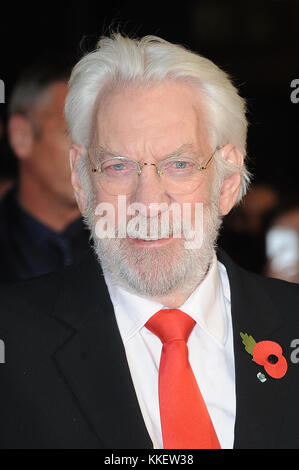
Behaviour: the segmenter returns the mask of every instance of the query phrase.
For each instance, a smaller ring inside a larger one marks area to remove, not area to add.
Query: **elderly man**
[[[94,240],[93,251],[81,264],[1,291],[1,333],[5,348],[5,363],[1,367],[0,411],[2,426],[0,445],[5,448],[82,448],[131,449],[142,448],[169,449],[295,448],[299,445],[297,429],[298,401],[298,368],[289,344],[299,332],[299,286],[257,276],[241,269],[215,247],[221,220],[245,194],[249,178],[244,162],[247,126],[244,103],[225,73],[210,61],[181,47],[155,37],[133,40],[117,34],[100,40],[97,50],[85,56],[74,68],[66,103],[66,115],[73,143],[70,152],[73,185],[77,201]]]

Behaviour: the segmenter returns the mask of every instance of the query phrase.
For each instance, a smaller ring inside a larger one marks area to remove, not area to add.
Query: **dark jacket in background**
[[[17,187],[8,192],[0,202],[0,283],[20,281],[35,277],[55,271],[61,268],[80,261],[90,248],[89,241],[89,233],[81,218],[74,221],[62,232],[58,233],[49,228],[32,216],[20,206],[17,200]]]

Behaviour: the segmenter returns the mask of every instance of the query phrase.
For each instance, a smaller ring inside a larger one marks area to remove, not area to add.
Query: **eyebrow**
[[[188,144],[184,144],[176,150],[165,156],[164,156],[163,160],[164,159],[175,157],[178,157],[187,152],[193,154],[194,156],[196,152],[192,143],[186,143]]]
[[[181,157],[184,153],[188,152],[194,155],[196,154],[196,152],[192,143],[186,143],[181,146],[177,149],[170,153],[162,157],[162,160],[170,158]],[[132,159],[135,160],[131,157],[123,155],[101,145],[94,147],[99,153],[100,159],[101,161],[103,158],[110,158],[111,156],[111,159],[121,157]]]

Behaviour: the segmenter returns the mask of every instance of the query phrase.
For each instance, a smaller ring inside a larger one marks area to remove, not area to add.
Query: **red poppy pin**
[[[269,376],[276,379],[280,379],[286,374],[288,367],[287,361],[283,355],[282,347],[278,343],[271,341],[264,341],[256,342],[252,337],[245,333],[240,333],[246,351],[253,356],[253,361],[260,365],[262,365]],[[261,382],[267,379],[262,380],[260,377]]]

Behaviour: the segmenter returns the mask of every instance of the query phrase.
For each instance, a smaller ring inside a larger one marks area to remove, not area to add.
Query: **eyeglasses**
[[[127,157],[119,156],[103,160],[98,167],[92,167],[92,172],[96,173],[97,181],[102,189],[110,195],[129,195],[135,192],[138,186],[139,178],[145,166],[155,166],[157,174],[161,179],[165,191],[171,194],[189,194],[195,191],[201,182],[201,172],[206,169],[217,151],[222,147],[218,146],[205,164],[199,164],[199,162],[190,158],[182,156],[170,157],[157,163],[145,162],[141,163]],[[88,155],[92,165],[93,164],[89,154]]]

